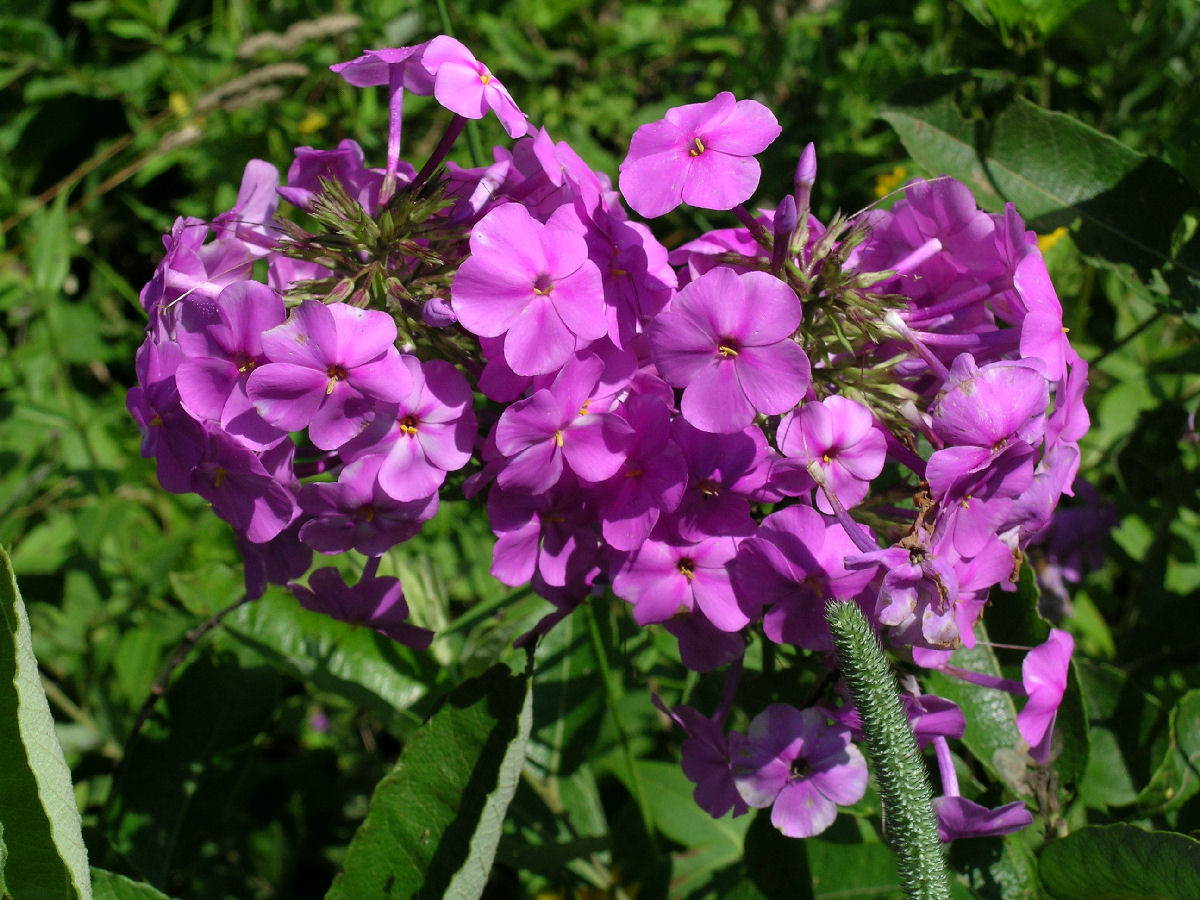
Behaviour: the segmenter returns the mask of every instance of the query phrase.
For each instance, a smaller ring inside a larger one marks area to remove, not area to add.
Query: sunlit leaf
[[[91,898],[85,847],[71,780],[40,679],[27,617],[7,553],[0,547],[0,705],[0,824],[3,828],[4,851],[0,866],[5,889],[14,900],[74,900]]]

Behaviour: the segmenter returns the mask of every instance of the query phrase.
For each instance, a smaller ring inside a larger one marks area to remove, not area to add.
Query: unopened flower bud
[[[772,259],[772,271],[776,273],[781,271],[790,253],[790,246],[793,234],[798,221],[798,217],[795,200],[791,195],[786,195],[780,203],[774,214],[774,237]]]
[[[817,174],[817,164],[814,144],[810,141],[802,151],[794,177],[795,200],[798,211],[803,215],[808,215],[811,193]]]

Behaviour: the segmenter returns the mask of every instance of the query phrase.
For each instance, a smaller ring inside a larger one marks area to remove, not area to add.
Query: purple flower
[[[503,354],[511,369],[522,376],[549,373],[561,367],[576,350],[607,334],[608,329],[600,273],[588,257],[587,245],[582,236],[552,219],[546,225],[536,221],[521,204],[506,204],[491,211],[473,228],[470,240],[471,256],[461,264],[451,287],[453,309],[463,327],[482,337],[504,337]]]
[[[994,809],[989,809],[960,796],[940,796],[934,799],[934,808],[937,816],[939,836],[942,843],[964,838],[999,836],[1017,831],[1032,823],[1033,817],[1022,801],[1016,801]]]
[[[434,96],[442,106],[466,118],[480,119],[490,110],[494,112],[509,136],[514,139],[523,136],[529,128],[528,122],[505,87],[462,43],[451,37],[440,35],[429,42],[421,59],[424,66],[434,79]]]
[[[732,93],[722,92],[706,103],[687,105],[670,109],[662,120],[639,127],[631,139],[629,153],[620,166],[620,189],[630,206],[643,217],[661,216],[683,203],[706,209],[730,209],[750,198],[758,184],[761,169],[753,156],[766,148],[782,131],[774,116],[765,106],[752,100],[737,101]]]
[[[830,598],[851,599],[861,593],[875,576],[871,571],[847,570],[844,565],[845,556],[857,554],[857,547],[840,525],[831,525],[811,507],[795,505],[771,514],[765,518],[756,536],[741,543],[733,573],[733,585],[747,608],[771,607],[764,617],[764,631],[771,640],[815,650],[832,649],[832,640],[825,622],[825,605]]]
[[[269,469],[290,457],[294,449],[288,441],[259,456],[230,437],[218,432],[210,432],[205,451],[192,473],[190,483],[191,490],[210,502],[218,516],[230,523],[237,532],[253,543],[263,543],[274,538],[289,525],[299,510],[291,491],[277,480]]]
[[[562,587],[584,576],[597,562],[599,545],[595,532],[595,510],[588,497],[568,475],[547,492],[531,494],[524,490],[506,491],[500,486],[493,487],[488,497],[489,521],[497,540],[493,550],[492,575],[505,584],[514,586],[526,583],[538,573],[549,587]]]
[[[689,423],[706,432],[733,433],[750,425],[756,412],[769,415],[785,413],[802,399],[812,378],[809,361],[803,350],[790,339],[802,320],[800,301],[787,285],[765,272],[752,272],[740,275],[724,267],[709,271],[682,289],[675,297],[670,311],[657,317],[649,331],[653,358],[666,382],[684,389],[680,412]]]
[[[460,469],[470,460],[476,434],[476,420],[472,406],[472,392],[466,380],[450,363],[440,360],[422,362],[408,354],[399,357],[411,380],[411,389],[394,407],[382,408],[373,425],[341,449],[342,458],[349,461],[365,455],[380,455],[383,461],[378,474],[380,486],[395,500],[412,501],[437,493],[448,472]]]
[[[819,471],[824,487],[833,492],[843,507],[849,509],[861,502],[868,492],[870,481],[882,472],[886,454],[886,439],[869,409],[853,400],[835,395],[818,402],[808,402],[781,422],[778,433],[779,450],[799,467],[796,473],[811,480],[807,467],[813,463]],[[822,511],[830,515],[833,511],[824,490],[817,490],[816,505]],[[788,464],[782,463],[773,473],[774,478],[789,471]],[[781,484],[781,489],[792,492]]]
[[[245,388],[252,371],[267,361],[262,348],[263,333],[283,323],[287,315],[282,300],[268,287],[255,281],[238,281],[226,287],[214,303],[190,297],[185,299],[177,339],[185,357],[175,373],[183,407],[198,420],[212,422],[252,449],[263,449],[285,437],[285,432],[265,421],[254,408]]]
[[[550,387],[537,391],[527,399],[512,404],[500,418],[495,431],[496,448],[506,459],[498,475],[498,483],[505,489],[521,488],[536,493],[548,490],[559,481],[565,466],[583,481],[598,482],[612,477],[621,467],[633,435],[630,425],[614,414],[590,407],[604,368],[599,358],[590,354],[565,365]]]
[[[352,587],[346,585],[340,572],[332,567],[320,569],[310,575],[308,587],[293,583],[289,587],[304,608],[356,626],[363,625],[415,650],[427,649],[432,640],[434,632],[407,623],[409,612],[400,581],[393,577],[364,578]]]
[[[306,300],[285,322],[262,335],[262,349],[270,362],[255,369],[247,383],[247,393],[264,420],[289,432],[308,428],[311,441],[322,450],[337,449],[366,428],[376,415],[377,401],[398,402],[412,389],[411,378],[395,347],[396,325],[388,313],[365,310],[339,303],[327,304]]]
[[[634,550],[646,540],[663,512],[672,512],[681,501],[687,476],[687,468],[681,451],[670,439],[670,410],[660,397],[650,395],[635,395],[626,400],[620,412],[633,431],[633,442],[619,472],[597,489],[603,536],[610,546],[619,550]]]
[[[368,456],[346,466],[335,483],[315,483],[304,485],[300,492],[300,506],[312,517],[300,530],[300,539],[321,553],[336,554],[352,549],[369,556],[380,556],[392,547],[416,535],[424,523],[436,513],[438,505],[436,492],[405,502],[397,501],[387,493],[379,481],[385,458],[380,456]]]
[[[737,791],[731,771],[731,757],[745,742],[745,736],[737,732],[730,732],[727,737],[720,722],[701,715],[697,710],[685,705],[676,706],[668,710],[656,695],[652,695],[655,705],[688,735],[681,748],[681,767],[688,779],[696,785],[693,796],[696,804],[715,818],[720,818],[732,809],[734,818],[748,811],[748,806]]]
[[[751,515],[750,502],[766,484],[770,468],[770,450],[760,429],[752,427],[730,434],[714,434],[696,429],[678,416],[672,423],[672,438],[683,452],[688,468],[688,478],[683,498],[672,519],[672,526],[682,539],[692,541],[715,535],[751,536],[757,526]]]
[[[246,165],[236,202],[230,210],[217,216],[212,223],[217,239],[236,239],[242,242],[253,257],[267,256],[274,248],[280,236],[280,229],[272,222],[278,203],[277,187],[279,180],[279,173],[275,166],[265,161],[252,159]]]
[[[964,353],[955,358],[949,377],[932,410],[934,430],[950,445],[963,445],[997,449],[1014,437],[1037,446],[1044,434],[1046,413],[1049,406],[1049,391],[1045,377],[1034,363],[1015,361],[998,362],[979,367],[971,355]]]
[[[663,622],[698,608],[711,623],[723,632],[736,632],[751,621],[735,599],[730,580],[730,565],[738,546],[733,538],[715,537],[692,544],[676,544],[654,539],[647,540],[636,552],[620,555],[618,567],[612,577],[614,593],[634,605],[634,619],[641,625]]]
[[[288,171],[286,187],[277,188],[279,195],[296,207],[310,211],[316,196],[322,191],[321,179],[337,181],[369,214],[375,211],[385,175],[381,170],[366,168],[361,146],[352,139],[343,139],[335,150],[321,150],[305,146],[295,148],[295,158]],[[406,177],[410,178],[416,173],[409,165],[406,170]]]
[[[1017,717],[1018,731],[1030,746],[1033,758],[1042,764],[1047,760],[1049,749],[1049,741],[1056,715],[1066,689],[1070,660],[1074,647],[1074,640],[1070,634],[1059,629],[1051,629],[1049,639],[1029,652],[1022,663],[1022,683],[1030,698]]]
[[[771,823],[787,837],[811,837],[825,831],[836,818],[838,805],[852,805],[864,796],[868,778],[867,765],[860,751],[851,741],[849,729],[839,725],[827,725],[823,716],[814,709],[799,710],[786,704],[772,704],[752,720],[747,741],[733,754],[733,773],[738,792],[748,805],[758,808],[772,806]]]

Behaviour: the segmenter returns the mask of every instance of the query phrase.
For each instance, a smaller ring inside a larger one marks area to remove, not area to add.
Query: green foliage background
[[[1078,771],[1042,802],[1046,814],[1022,843],[975,842],[953,859],[967,897],[1037,896],[1031,856],[1043,838],[1091,824],[1130,822],[1187,834],[1200,828],[1197,774],[1200,671],[1200,454],[1195,228],[1200,205],[1200,8],[1191,0],[975,0],[756,2],[741,0],[429,2],[386,0],[373,4],[147,0],[29,1],[0,10],[0,543],[11,549],[59,739],[71,767],[92,863],[187,898],[324,896],[381,778],[449,691],[498,662],[525,666],[510,642],[547,611],[543,601],[489,579],[491,536],[482,517],[451,501],[421,537],[387,558],[383,571],[401,575],[417,619],[442,635],[423,655],[301,611],[281,592],[228,614],[216,629],[201,624],[240,599],[241,577],[231,535],[198,498],[162,492],[123,403],[145,321],[137,300],[175,215],[209,216],[232,205],[245,160],[259,156],[286,170],[294,145],[328,146],[352,136],[378,161],[386,139],[383,93],[351,89],[326,68],[367,48],[419,42],[449,27],[500,75],[531,118],[613,176],[633,129],[675,105],[706,100],[721,89],[768,103],[785,129],[764,157],[763,202],[787,192],[797,155],[808,140],[818,144],[817,214],[861,209],[908,176],[977,173],[980,200],[994,210],[1007,198],[1055,243],[1046,250],[1077,350],[1092,363],[1092,432],[1085,441],[1082,475],[1114,504],[1120,521],[1100,567],[1075,592],[1069,627],[1080,646],[1073,737]],[[873,794],[821,839],[776,848],[760,820],[712,820],[697,811],[675,760],[676,739],[650,702],[650,691],[713,707],[721,684],[683,675],[670,638],[636,628],[623,608],[599,600],[572,616],[537,650],[527,766],[501,836],[490,896],[776,896],[763,873],[787,854],[792,888],[807,878],[815,896],[896,896],[893,863],[869,820],[880,812]],[[433,146],[448,115],[416,97],[406,120],[406,155],[418,159]],[[679,211],[654,226],[669,247],[724,219]],[[985,761],[968,783],[1038,791]],[[179,646],[190,647],[163,700],[148,708],[156,681]],[[769,678],[771,660],[751,660],[750,693]],[[1026,174],[1038,190],[1022,195],[1002,173]],[[488,120],[474,137],[478,148],[502,137]],[[1052,187],[1070,202],[1039,202]]]

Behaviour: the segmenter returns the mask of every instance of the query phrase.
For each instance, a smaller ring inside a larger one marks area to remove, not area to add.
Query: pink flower
[[[724,91],[707,103],[687,105],[670,109],[662,120],[639,127],[632,137],[628,155],[620,167],[619,187],[629,205],[643,217],[661,216],[683,203],[706,209],[730,209],[747,200],[757,187],[761,169],[753,156],[766,148],[782,132],[772,112],[754,100],[736,101],[733,94]]]
[[[473,228],[470,240],[471,256],[461,264],[451,287],[453,309],[464,328],[482,337],[504,337],[503,356],[513,371],[520,375],[546,374],[559,369],[576,350],[607,334],[608,326],[600,273],[589,258],[585,238],[569,228],[560,226],[553,217],[546,225],[535,220],[521,204],[507,204],[493,210]]]
[[[771,415],[787,412],[803,398],[811,380],[810,362],[801,347],[790,339],[802,320],[801,303],[790,287],[766,272],[740,274],[721,266],[702,275],[677,293],[670,311],[657,317],[649,329],[652,356],[663,378],[673,386],[685,388],[680,408],[684,418],[699,430],[716,433],[738,432],[750,425],[756,412]]]
[[[1073,637],[1067,632],[1057,629],[1051,629],[1049,640],[1028,652],[1022,666],[1022,683],[1030,698],[1024,708],[1017,716],[1018,731],[1031,747],[1031,755],[1038,761],[1044,763],[1048,755],[1049,741],[1056,715],[1066,689],[1070,660],[1074,645]]]
[[[434,96],[442,106],[466,118],[481,119],[489,110],[494,111],[508,135],[514,139],[527,134],[528,122],[505,87],[462,43],[451,37],[440,35],[429,42],[420,60],[434,79]]]

